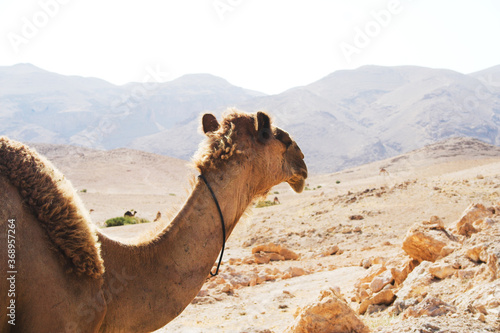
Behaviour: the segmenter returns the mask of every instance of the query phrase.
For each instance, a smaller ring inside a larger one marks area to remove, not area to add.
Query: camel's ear
[[[265,113],[260,111],[257,114],[257,122],[256,126],[258,142],[265,143],[272,137],[271,122],[269,116]]]
[[[219,124],[215,116],[212,114],[207,113],[203,115],[202,121],[203,129],[204,133],[206,134],[210,132],[214,132],[218,130],[219,128]]]

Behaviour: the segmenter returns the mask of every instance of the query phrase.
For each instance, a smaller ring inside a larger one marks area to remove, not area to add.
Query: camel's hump
[[[46,159],[25,145],[5,137],[0,137],[0,174],[6,177],[18,190],[25,203],[31,210],[47,233],[49,238],[69,261],[74,271],[78,274],[85,274],[95,278],[102,276],[104,268],[96,233],[84,209],[82,204],[70,182]]]

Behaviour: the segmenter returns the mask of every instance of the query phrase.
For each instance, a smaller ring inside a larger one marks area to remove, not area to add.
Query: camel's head
[[[232,110],[223,117],[220,124],[212,114],[205,114],[202,119],[202,128],[208,139],[205,146],[200,148],[196,165],[201,173],[205,173],[211,170],[218,170],[224,172],[230,172],[226,168],[231,167],[239,173],[248,175],[249,179],[255,186],[257,194],[264,195],[274,186],[282,182],[287,182],[293,190],[299,193],[303,191],[307,174],[307,168],[304,160],[304,156],[297,144],[286,132],[279,128],[272,126],[270,117],[266,113],[248,114]]]

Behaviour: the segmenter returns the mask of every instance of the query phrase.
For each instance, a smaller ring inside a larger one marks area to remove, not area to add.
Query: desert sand
[[[447,230],[451,230],[466,208],[473,203],[480,203],[487,207],[500,205],[500,147],[467,145],[464,138],[443,146],[435,145],[394,158],[331,174],[309,176],[305,192],[296,195],[285,183],[275,187],[265,199],[272,201],[276,196],[281,203],[260,208],[251,207],[229,239],[219,277],[209,279],[193,302],[179,317],[157,332],[283,332],[294,323],[296,311],[315,302],[322,290],[335,289],[355,313],[360,308],[358,284],[372,267],[402,265],[411,259],[401,246],[411,226],[437,216]],[[50,158],[73,183],[96,225],[113,238],[128,241],[160,225],[165,225],[187,196],[194,174],[186,161],[130,150],[103,152],[73,148],[62,150],[39,146],[38,150]],[[500,332],[500,305],[487,307],[484,311],[464,310],[453,301],[481,282],[471,285],[473,277],[456,274],[448,279],[433,279],[422,298],[431,293],[455,308],[439,316],[407,316],[395,313],[394,305],[374,307],[359,317],[372,332]],[[162,212],[162,222],[107,228],[102,227],[105,219],[119,216],[131,209],[136,210],[139,217],[153,220],[158,211]],[[272,244],[288,250],[297,255],[296,259],[285,260],[277,256],[267,263],[255,263],[266,256],[266,251],[253,254],[252,250],[262,244]],[[500,221],[497,213],[491,218],[498,225]],[[493,294],[500,297],[500,287]],[[379,172],[382,167],[388,172]]]

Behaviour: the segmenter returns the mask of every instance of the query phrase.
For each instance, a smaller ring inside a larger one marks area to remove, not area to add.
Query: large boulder
[[[322,332],[351,333],[369,333],[370,331],[343,299],[332,289],[321,291],[321,295],[317,301],[297,311],[295,320],[292,325],[285,330],[286,333],[299,333]]]
[[[443,228],[439,220],[435,222],[431,220],[431,222],[427,221],[416,223],[410,228],[403,242],[402,248],[412,258],[420,262],[425,261],[429,261],[433,262],[450,254],[458,247],[457,239]],[[433,219],[436,220],[435,216]]]
[[[478,224],[482,224],[484,218],[492,216],[494,209],[487,209],[484,205],[480,204],[471,204],[463,213],[462,215],[456,223],[456,230],[459,234],[464,236],[469,237],[474,233],[478,233]]]

